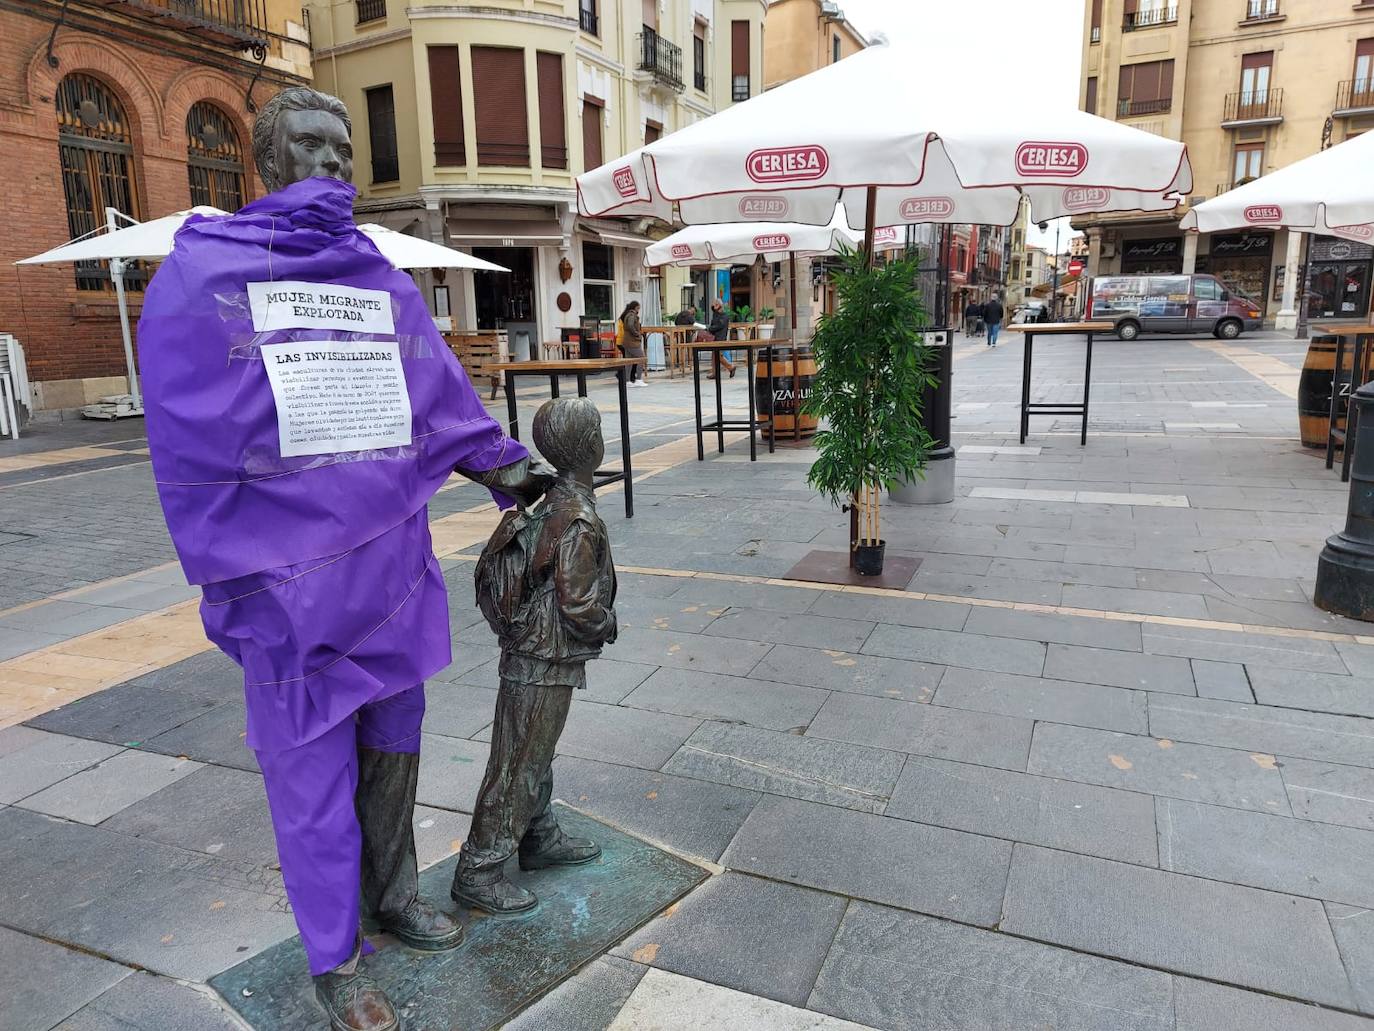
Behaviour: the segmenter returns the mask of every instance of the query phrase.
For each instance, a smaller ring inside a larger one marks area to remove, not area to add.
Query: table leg
[[[723,404],[723,365],[720,361],[723,352],[713,352],[717,363],[716,368],[715,384],[716,402],[716,419],[718,442],[718,453],[724,454]]]
[[[519,440],[518,413],[515,389],[515,377],[512,370],[507,370],[505,374],[505,391],[508,413],[508,434],[512,440]]]
[[[751,462],[756,461],[757,457],[756,436],[756,402],[753,390],[755,350],[746,348],[746,366],[748,393],[748,406],[750,457]]]
[[[1354,393],[1366,382],[1370,338],[1362,335],[1356,337],[1352,353],[1351,387],[1346,406],[1346,430],[1345,445],[1343,449],[1341,482],[1349,482],[1359,418],[1359,407],[1354,401]]]
[[[1085,369],[1085,376],[1080,446],[1085,446],[1087,433],[1093,346],[1093,335],[1090,331],[1087,335]]]
[[[1020,421],[1020,443],[1024,446],[1028,433],[1031,374],[1032,368],[1032,351],[1034,334],[1029,331],[1024,332],[1023,369]]]
[[[623,367],[616,370],[619,402],[622,462],[624,477],[623,481],[626,518],[633,518],[633,483],[631,461],[631,449],[626,378],[626,371]]]
[[[555,399],[560,398],[560,392],[559,375],[556,373],[550,373],[551,397]]]
[[[1343,363],[1345,339],[1343,335],[1338,335],[1334,363],[1329,413],[1325,468],[1333,469],[1335,444],[1333,436],[1342,407],[1340,399],[1339,382]],[[1349,427],[1347,414],[1346,442],[1349,442]],[[1353,362],[1352,363],[1352,381],[1354,377]]]
[[[576,377],[579,397],[585,398],[588,396],[587,387],[587,377],[585,372],[579,372]]]
[[[692,372],[694,383],[695,411],[695,428],[699,461],[704,461],[704,453],[701,406],[702,402],[700,386],[700,352],[693,347],[691,354],[692,362]]]
[[[768,364],[768,374],[765,378],[768,397],[769,427],[769,434],[768,445],[770,454],[774,454],[777,437],[775,407],[775,393],[772,387],[772,376],[775,369],[774,361],[776,353],[770,346]],[[749,386],[750,390],[755,390],[758,382],[756,378]]]

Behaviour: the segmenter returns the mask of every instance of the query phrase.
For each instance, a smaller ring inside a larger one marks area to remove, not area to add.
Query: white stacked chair
[[[0,333],[0,436],[7,434],[13,439],[18,439],[21,412],[25,420],[31,415],[32,401],[23,347],[14,336]]]

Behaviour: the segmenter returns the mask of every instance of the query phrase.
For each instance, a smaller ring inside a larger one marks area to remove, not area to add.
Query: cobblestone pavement
[[[1319,613],[1309,601],[1320,544],[1344,522],[1346,490],[1296,438],[1295,397],[1304,344],[1262,333],[1237,340],[1098,341],[1088,446],[1068,417],[1037,418],[1024,448],[1016,438],[1022,342],[1009,332],[995,350],[959,337],[956,353],[957,501],[940,507],[883,507],[889,550],[922,560],[906,592],[845,589],[781,579],[809,550],[845,547],[845,519],[805,488],[806,451],[783,449],[752,464],[738,437],[696,462],[689,385],[663,381],[632,393],[636,518],[626,521],[614,492],[601,502],[621,569],[621,638],[589,671],[589,689],[575,700],[555,767],[557,797],[707,865],[714,875],[693,894],[578,973],[508,1026],[526,1031],[633,1029],[1084,1029],[1349,1031],[1374,1025],[1374,820],[1374,627]],[[0,727],[0,969],[0,1029],[237,1028],[204,982],[295,931],[283,897],[259,776],[243,741],[238,671],[203,641],[161,522],[137,426],[60,423],[0,447]],[[456,662],[432,683],[416,825],[423,864],[450,856],[466,831],[494,702],[496,649],[471,600],[471,561],[493,520],[479,490],[455,483],[432,506],[436,545],[449,580]],[[1035,397],[1067,400],[1082,392],[1082,341],[1037,344]],[[729,400],[743,401],[743,378],[725,384]]]

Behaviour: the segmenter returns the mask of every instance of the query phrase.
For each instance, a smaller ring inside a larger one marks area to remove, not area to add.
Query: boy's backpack
[[[541,520],[519,509],[513,509],[505,513],[479,558],[474,575],[476,601],[488,623],[498,637],[504,639],[512,635],[528,593],[534,546]]]

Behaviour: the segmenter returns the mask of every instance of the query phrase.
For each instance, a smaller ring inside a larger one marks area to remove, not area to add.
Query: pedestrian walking
[[[1004,309],[1000,299],[1000,295],[995,295],[982,305],[982,317],[987,330],[988,346],[995,348],[1004,314]]]
[[[617,344],[623,357],[638,358],[642,361],[630,367],[630,385],[642,387],[647,385],[648,373],[645,358],[644,338],[640,318],[640,301],[631,301],[626,307],[619,318],[617,328]],[[643,379],[639,379],[642,364]]]
[[[715,342],[729,341],[729,315],[725,312],[722,301],[718,298],[712,302],[711,317],[708,326],[708,331]],[[730,351],[716,353],[713,357],[712,370],[707,377],[711,379],[716,378],[722,364],[728,369],[731,379],[735,374],[736,368],[731,359]]]
[[[967,304],[964,314],[965,329],[966,335],[971,336],[977,335],[978,326],[982,316],[982,305],[972,301]]]

